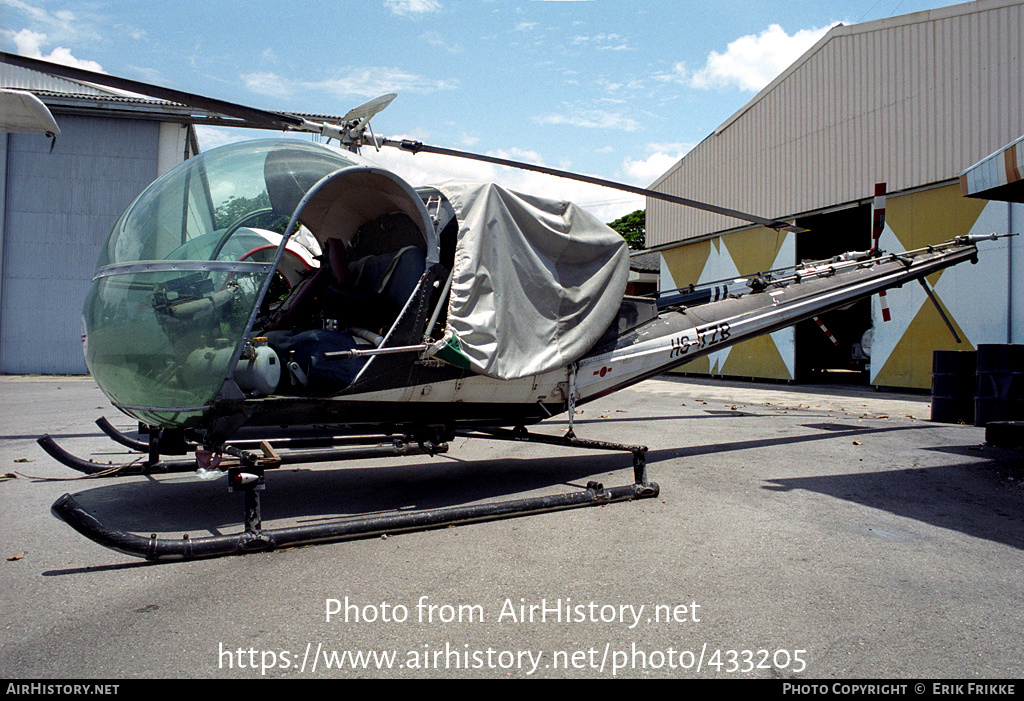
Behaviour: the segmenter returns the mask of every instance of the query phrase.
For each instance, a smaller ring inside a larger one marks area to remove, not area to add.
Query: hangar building
[[[876,183],[886,183],[885,226],[879,246],[888,253],[918,248],[968,233],[1024,232],[1024,204],[986,198],[987,192],[971,192],[967,182],[982,170],[1002,172],[1003,184],[1023,167],[1014,141],[1024,134],[1024,65],[1024,1],[984,0],[849,26],[837,26],[655,182],[652,189],[792,222],[811,230],[800,235],[756,227],[732,218],[647,199],[647,247],[661,253],[660,290],[665,291],[823,259],[845,251],[872,248],[872,201]],[[798,381],[829,377],[893,387],[929,388],[934,350],[970,350],[982,343],[1024,343],[1024,236],[980,243],[980,264],[958,266],[928,279],[964,342],[958,346],[921,286],[906,286],[885,295],[890,321],[884,321],[879,297],[820,317],[840,345],[836,346],[812,321],[714,353],[681,368],[685,372],[721,376]]]
[[[116,221],[132,201],[154,180],[173,167],[200,152],[195,126],[250,126],[238,117],[56,76],[16,64],[25,63],[0,57],[0,90],[26,92],[38,98],[52,114],[60,131],[54,143],[39,133],[24,133],[17,125],[0,132],[0,374],[83,374],[87,372],[80,341],[82,305],[94,272],[98,255]],[[344,119],[335,115],[301,114],[307,118],[337,123]],[[157,87],[139,83],[146,90]]]
[[[0,133],[0,374],[83,374],[87,371],[81,347],[81,309],[98,255],[115,221],[134,198],[160,174],[197,152],[192,111],[167,102],[146,99],[76,81],[60,78],[0,62],[0,86],[33,93],[49,108],[61,130],[54,143],[39,133]]]

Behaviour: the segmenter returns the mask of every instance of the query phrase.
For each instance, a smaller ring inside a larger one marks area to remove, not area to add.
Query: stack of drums
[[[977,385],[975,425],[985,427],[990,421],[1020,420],[1024,419],[1024,344],[980,344],[977,353]]]
[[[975,420],[975,413],[977,378],[977,351],[934,351],[933,358],[931,420],[935,422],[973,424]]]
[[[977,354],[977,386],[974,425],[986,427],[986,442],[1004,447],[1024,447],[1024,344],[979,344]]]

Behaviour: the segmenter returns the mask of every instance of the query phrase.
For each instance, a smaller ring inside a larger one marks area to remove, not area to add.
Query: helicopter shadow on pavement
[[[647,455],[648,465],[659,461],[736,451],[748,450],[835,439],[839,431],[845,437],[913,430],[920,430],[916,427],[891,426],[881,427],[856,427],[833,424],[805,424],[804,428],[812,429],[815,433],[810,433],[773,438],[755,439],[740,441],[730,441],[701,445],[692,445],[679,448],[662,449],[649,451]]]
[[[1019,482],[1024,474],[1024,454],[1008,455],[998,449],[984,448],[964,449],[963,453],[973,459],[958,464],[921,467],[893,468],[864,472],[768,480],[763,489],[779,492],[806,490],[880,510],[901,517],[1024,550],[1024,493]],[[909,534],[880,531],[875,534],[888,540],[901,541]],[[923,448],[929,450],[956,454],[962,451],[945,448]]]
[[[960,464],[851,473],[767,480],[762,488],[777,492],[807,490],[881,510],[903,517],[1024,550],[1024,490],[1024,452],[979,446],[947,446],[921,449],[971,458]],[[928,430],[929,425],[872,427],[843,424],[803,424],[811,433],[774,438],[689,446],[683,448],[656,450],[648,452],[648,465],[668,460],[842,438],[845,444],[851,437]],[[900,534],[877,532],[880,537],[898,540]]]
[[[583,489],[591,479],[610,485],[633,483],[632,462],[628,453],[596,451],[566,455],[561,448],[544,448],[536,444],[522,444],[537,451],[535,456],[494,458],[478,457],[479,452],[467,454],[457,448],[433,458],[388,458],[267,470],[265,490],[261,492],[264,528],[275,528],[277,521],[288,521],[289,525],[402,511],[433,509],[499,499]],[[198,536],[240,532],[242,528],[243,500],[241,493],[229,493],[224,477],[206,482],[193,476],[168,475],[124,482],[111,482],[74,494],[83,508],[108,527],[129,532],[190,534]],[[816,430],[820,426],[808,425],[812,432],[794,436],[652,450],[647,451],[647,464],[714,453],[835,438],[833,434]],[[888,427],[855,429],[847,434],[861,434],[905,429]]]
[[[537,451],[534,456],[490,458],[456,449],[433,458],[381,459],[272,470],[266,472],[266,488],[261,494],[264,529],[338,521],[360,517],[459,506],[475,503],[583,490],[591,479],[608,487],[633,483],[632,460],[628,453],[596,451],[557,455],[565,449],[522,444]],[[141,481],[110,483],[74,494],[80,505],[108,528],[135,533],[188,534],[192,537],[238,533],[243,529],[243,495],[228,492],[225,478],[205,482],[191,475],[154,477]],[[829,439],[835,435],[809,424],[810,433],[779,438],[651,450],[647,452],[647,464],[713,453]],[[845,435],[902,430],[895,427],[853,429]]]

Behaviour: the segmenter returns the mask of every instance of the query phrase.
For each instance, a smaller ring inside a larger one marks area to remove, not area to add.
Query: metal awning
[[[1024,136],[1021,136],[1006,146],[967,169],[960,174],[961,191],[964,196],[977,198],[1015,202],[1024,202]]]

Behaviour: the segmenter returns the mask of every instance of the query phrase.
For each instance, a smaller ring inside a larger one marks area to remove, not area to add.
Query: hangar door
[[[3,192],[0,247],[0,372],[7,374],[84,374],[86,370],[81,345],[81,309],[100,249],[121,212],[157,175],[159,122],[63,115],[56,115],[62,132],[51,153],[49,139],[37,134],[0,134]]]
[[[796,377],[798,382],[830,382],[868,384],[869,345],[863,342],[869,339],[872,322],[870,300],[862,300],[847,307],[820,315],[820,324],[812,320],[802,322],[795,327],[795,355]],[[865,251],[871,248],[871,205],[865,204],[836,211],[797,219],[796,224],[810,230],[797,235],[797,261],[819,261],[850,251]]]

